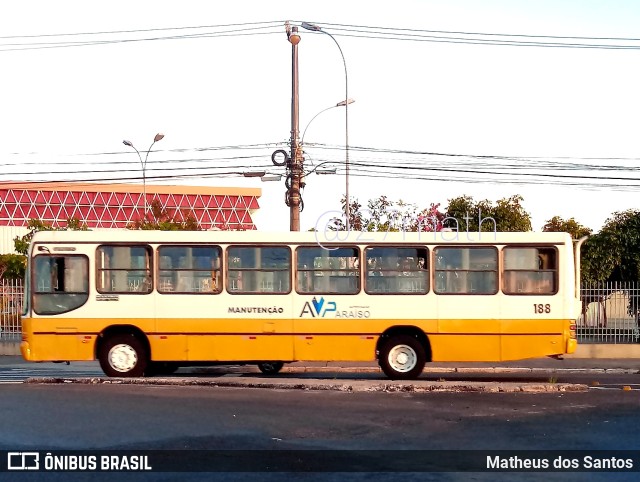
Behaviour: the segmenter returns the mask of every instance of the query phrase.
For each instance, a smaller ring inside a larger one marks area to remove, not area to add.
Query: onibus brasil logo
[[[347,310],[341,309],[339,310],[336,301],[329,301],[322,297],[319,300],[314,296],[311,301],[306,301],[304,304],[299,317],[311,316],[312,317],[326,317],[329,313],[329,317],[340,318],[369,318],[370,314],[369,307],[357,306],[350,306]]]

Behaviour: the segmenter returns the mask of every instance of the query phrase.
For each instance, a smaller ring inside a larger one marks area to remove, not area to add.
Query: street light
[[[349,102],[345,102],[345,164],[346,168],[345,175],[345,197],[346,205],[345,209],[346,221],[346,230],[348,231],[350,227],[350,209],[349,186],[349,171],[350,167],[349,162],[349,152],[348,129],[348,106]],[[343,61],[345,74],[345,100],[349,100],[348,91],[348,78],[346,61],[342,50],[339,44],[332,34],[323,30],[317,25],[307,22],[302,22],[301,26],[307,30],[318,32],[328,35],[334,42],[337,46],[340,52]]]
[[[302,147],[302,151],[306,154],[304,147],[305,146],[304,141],[306,134],[306,132],[312,122],[322,113],[334,108],[338,107],[342,107],[355,102],[355,99],[347,99],[342,101],[341,101],[334,105],[326,108],[317,113],[307,124],[303,132],[300,143]],[[336,170],[334,167],[333,171],[325,169],[326,172],[322,172],[314,170],[310,172],[316,172],[316,174],[335,174]]]
[[[254,178],[260,178],[262,182],[275,181],[280,181],[282,176],[278,174],[274,174],[263,171],[247,171],[242,173],[243,177]]]
[[[282,177],[280,174],[270,174],[268,173],[261,177],[261,181],[263,182],[280,181]]]
[[[314,173],[318,175],[323,175],[336,174],[337,170],[335,167],[323,167],[329,164],[333,164],[333,161],[324,161],[319,164],[312,169],[306,172],[305,175],[308,175]]]
[[[242,173],[244,177],[259,177],[261,178],[265,176],[267,172],[263,171],[248,171]]]
[[[123,144],[134,149],[138,156],[141,164],[143,180],[143,187],[144,209],[144,214],[145,220],[147,213],[147,207],[146,184],[146,165],[149,154],[154,144],[164,138],[164,134],[158,133],[154,136],[154,140],[146,152],[144,162],[140,153],[130,140],[123,140]]]
[[[304,147],[304,140],[306,133],[307,129],[308,129],[310,124],[321,114],[331,109],[338,107],[346,106],[355,102],[355,99],[347,99],[342,101],[341,101],[336,104],[326,108],[317,113],[308,123],[303,132],[301,139],[301,143]]]

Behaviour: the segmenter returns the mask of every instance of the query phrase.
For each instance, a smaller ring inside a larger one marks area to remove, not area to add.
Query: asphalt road
[[[487,393],[468,391],[439,392],[306,389],[305,383],[320,381],[374,384],[386,382],[374,373],[316,373],[286,373],[274,378],[294,381],[298,389],[235,387],[208,385],[145,385],[110,383],[70,383],[42,384],[6,383],[1,386],[0,409],[0,450],[188,450],[187,454],[228,453],[231,449],[249,455],[252,460],[264,456],[264,450],[291,457],[304,449],[329,465],[308,473],[292,463],[293,474],[266,472],[233,472],[183,473],[119,474],[119,480],[345,480],[581,480],[637,480],[637,473],[575,472],[462,473],[441,471],[444,465],[457,463],[438,450],[453,450],[454,456],[462,459],[488,451],[520,450],[530,454],[559,454],[571,449],[593,453],[606,449],[621,455],[640,449],[640,391],[622,389],[622,384],[638,383],[638,374],[631,371],[562,372],[559,376],[586,380],[600,376],[600,383],[583,391],[527,393]],[[443,383],[440,378],[485,378],[480,383],[539,383],[541,378],[555,376],[549,372],[496,372],[444,373],[424,378],[429,383]],[[389,458],[409,457],[406,463],[416,463],[416,457],[426,458],[434,470],[416,473],[396,472],[363,473],[358,470],[382,469]],[[235,374],[221,368],[217,373],[181,375],[170,379],[249,380],[264,379],[253,373]],[[113,479],[113,474],[46,473],[47,480],[80,480]],[[86,374],[96,367],[42,364],[27,366],[72,375],[72,369]],[[41,480],[43,474],[19,475],[4,473],[1,480]],[[331,459],[327,450],[340,451],[340,460]],[[25,368],[4,364],[0,371]],[[240,460],[242,470],[250,470],[247,460]],[[306,459],[308,470],[319,468]],[[197,463],[184,455],[184,464]],[[615,379],[621,385],[607,387]],[[346,474],[334,470],[357,470]]]

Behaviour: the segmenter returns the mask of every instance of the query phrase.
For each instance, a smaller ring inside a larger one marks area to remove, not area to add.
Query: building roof
[[[130,193],[141,193],[146,189],[147,194],[185,194],[218,195],[249,196],[260,197],[262,193],[261,188],[229,187],[220,187],[185,185],[158,185],[146,184],[146,188],[143,184],[84,182],[62,181],[64,182],[33,182],[0,182],[0,189],[13,189],[55,191],[109,192]]]

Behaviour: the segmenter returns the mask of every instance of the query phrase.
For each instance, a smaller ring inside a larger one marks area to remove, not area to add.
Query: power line
[[[633,50],[640,49],[640,38],[627,37],[550,35],[436,30],[373,26],[365,26],[329,23],[318,23],[330,27],[337,36],[384,40],[501,46],[572,48]],[[25,42],[0,42],[0,51],[30,50],[87,46],[133,42],[172,40],[236,36],[280,34],[285,21],[268,21],[196,26],[188,26],[91,32],[2,36],[0,40],[14,40],[25,39]],[[61,39],[67,37],[94,37],[98,35],[116,37],[128,34],[129,38],[110,38],[99,40],[29,42],[34,39]],[[162,35],[162,33],[179,32],[205,30],[201,32]],[[133,38],[132,35],[144,34],[156,33],[160,35]]]
[[[573,179],[602,179],[624,181],[629,181],[635,179],[628,176],[623,177],[614,175],[616,173],[637,173],[640,168],[635,166],[615,165],[597,165],[580,162],[561,162],[552,157],[542,158],[531,158],[512,156],[496,156],[373,148],[354,145],[353,152],[360,153],[354,160],[364,166],[373,167],[430,171],[453,172],[509,176],[549,177]],[[232,151],[241,151],[234,155],[186,157],[155,160],[148,169],[167,171],[185,169],[198,169],[207,170],[228,167],[231,163],[233,168],[241,168],[274,167],[263,163],[269,156],[273,146],[283,144],[273,143],[239,146],[225,146],[154,151],[181,154],[194,152],[225,153]],[[100,165],[104,169],[74,170],[79,174],[104,173],[109,172],[111,168],[122,170],[121,166],[133,166],[138,164],[129,159],[125,160],[101,159]],[[79,162],[46,162],[46,172],[21,171],[17,172],[5,172],[5,176],[49,174],[57,168],[69,169],[65,166],[78,166]],[[597,177],[571,174],[565,172],[595,170],[611,174]],[[0,164],[7,171],[10,167],[20,166],[43,165],[42,160],[32,164],[21,162]],[[129,151],[83,154],[92,157],[100,155],[111,157],[115,155],[129,156]],[[336,147],[324,145],[314,145],[329,152],[340,152],[344,147]],[[334,160],[330,157],[320,158],[314,155],[314,159],[319,162],[329,162],[341,164],[342,160]],[[637,158],[603,158],[607,159],[623,159],[635,162]],[[123,172],[139,172],[138,167],[122,171]],[[202,166],[203,163],[215,163],[215,166]],[[93,160],[85,164],[96,165]],[[244,150],[257,151],[245,154]],[[563,159],[587,159],[578,157],[570,158]],[[366,156],[373,153],[379,157]],[[546,170],[543,174],[535,171]],[[593,160],[598,158],[587,158]]]
[[[640,44],[625,45],[618,43],[587,43],[579,41],[597,41],[606,40],[612,42],[640,42],[640,38],[616,37],[600,37],[514,34],[429,30],[333,24],[327,24],[337,36],[392,40],[485,45],[496,45],[541,47],[582,48],[607,49],[640,49]],[[572,43],[556,40],[575,40]],[[538,39],[548,39],[554,41],[542,41]]]
[[[265,22],[251,22],[211,25],[171,27],[146,29],[118,30],[91,32],[62,33],[46,34],[24,35],[0,36],[0,39],[31,38],[62,37],[67,36],[98,35],[132,33],[142,33],[163,31],[196,29],[217,28],[256,26],[276,26],[281,27],[284,23],[281,21],[269,21]]]
[[[624,41],[640,41],[640,38],[618,37],[567,36],[547,35],[520,34],[508,33],[497,33],[479,32],[457,31],[433,30],[417,29],[399,28],[363,26],[344,24],[322,23],[315,23],[318,25],[326,25],[337,28],[341,27],[352,28],[375,29],[385,31],[390,31],[411,32],[437,34],[458,35],[496,36],[512,37],[535,38],[564,39],[587,40],[601,40]]]
[[[41,49],[61,48],[91,46],[124,43],[168,40],[177,40],[220,37],[231,37],[255,35],[263,35],[281,33],[280,26],[269,26],[256,26],[236,29],[217,31],[199,33],[161,36],[136,38],[119,38],[100,40],[74,41],[44,42],[0,43],[0,51],[43,50]],[[272,30],[263,32],[257,30]],[[142,29],[136,32],[144,32]]]

